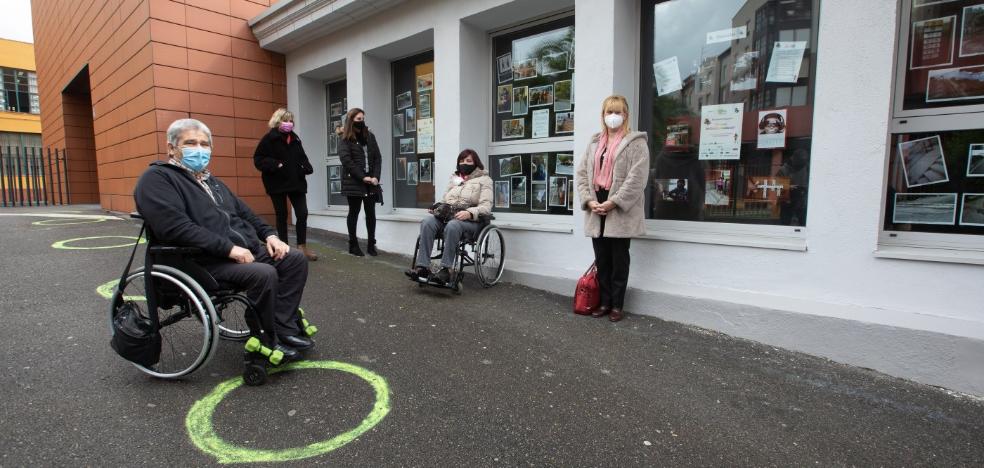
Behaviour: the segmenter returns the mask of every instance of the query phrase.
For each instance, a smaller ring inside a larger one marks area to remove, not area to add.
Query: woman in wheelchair
[[[415,281],[430,280],[442,285],[450,284],[452,276],[451,270],[458,252],[455,247],[463,239],[468,238],[475,239],[491,215],[493,195],[493,182],[486,172],[478,154],[473,149],[465,149],[458,155],[456,169],[452,176],[442,201],[429,210],[435,216],[428,216],[421,222],[419,240],[414,268],[406,273]],[[430,256],[435,239],[443,233],[444,246],[450,246],[443,249],[439,270],[431,279]]]

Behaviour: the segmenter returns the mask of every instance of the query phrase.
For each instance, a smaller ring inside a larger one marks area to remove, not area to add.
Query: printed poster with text
[[[743,109],[744,103],[712,105],[702,107],[701,114],[701,127],[699,147],[699,160],[734,160],[740,158]]]

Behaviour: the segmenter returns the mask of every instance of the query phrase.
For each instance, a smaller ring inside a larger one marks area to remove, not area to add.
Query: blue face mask
[[[185,147],[181,148],[182,154],[182,164],[194,172],[199,172],[203,171],[210,161],[210,149],[199,147],[189,148]]]

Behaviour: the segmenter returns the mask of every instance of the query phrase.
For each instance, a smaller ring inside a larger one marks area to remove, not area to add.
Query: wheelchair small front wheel
[[[243,381],[246,386],[259,386],[264,384],[267,379],[267,372],[265,366],[261,364],[247,364],[243,374]]]

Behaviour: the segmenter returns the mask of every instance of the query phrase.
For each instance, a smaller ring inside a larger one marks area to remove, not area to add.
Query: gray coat
[[[613,169],[613,178],[608,200],[613,202],[617,207],[606,215],[604,237],[621,238],[639,237],[645,233],[644,212],[644,192],[647,183],[650,159],[646,132],[629,132],[615,150],[616,158]],[[585,217],[584,231],[586,236],[596,238],[601,235],[600,229],[601,217],[588,209],[588,202],[597,200],[593,186],[593,173],[594,157],[600,134],[595,134],[579,163],[575,179]]]

